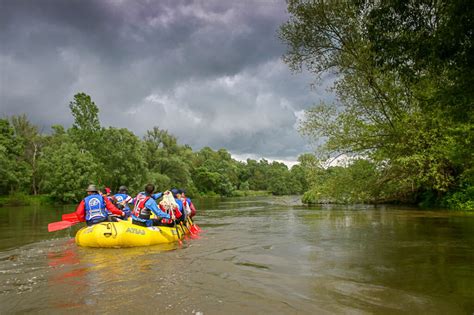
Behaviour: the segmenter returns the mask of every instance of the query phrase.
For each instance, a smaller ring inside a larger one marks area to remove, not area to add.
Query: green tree
[[[84,93],[79,93],[74,96],[74,100],[70,102],[69,107],[74,118],[74,122],[70,131],[71,135],[79,146],[80,149],[89,151],[96,156],[100,156],[107,153],[102,149],[101,145],[103,141],[101,132],[101,128],[98,114],[99,110],[96,104],[92,101],[90,96]]]
[[[472,150],[468,144],[473,141],[472,122],[472,92],[462,92],[464,84],[459,78],[472,75],[472,57],[465,58],[466,54],[472,51],[472,41],[468,41],[465,35],[472,34],[472,21],[466,17],[472,15],[472,5],[463,5],[459,0],[447,5],[441,2],[423,1],[391,1],[383,2],[361,1],[305,1],[293,0],[288,2],[288,9],[291,15],[290,20],[281,27],[280,36],[289,45],[285,60],[293,70],[300,70],[304,65],[318,77],[330,71],[339,75],[335,87],[339,103],[337,107],[332,104],[320,104],[306,112],[306,117],[300,128],[301,132],[318,142],[322,139],[327,139],[318,151],[322,156],[343,154],[371,158],[380,167],[386,183],[398,185],[397,195],[410,194],[418,200],[424,191],[429,191],[439,200],[443,195],[459,186],[461,174],[472,168]],[[456,36],[448,46],[449,53],[440,46],[440,39],[446,40],[455,29],[464,35]],[[458,21],[455,13],[462,9],[469,11],[462,14]],[[458,70],[447,69],[454,65],[459,66]],[[455,115],[446,115],[447,107]],[[454,91],[459,91],[456,96],[450,95]]]
[[[371,43],[377,66],[390,71],[395,69],[405,83],[416,88],[416,93],[422,93],[425,97],[422,103],[425,110],[439,109],[456,120],[466,122],[472,119],[474,92],[472,88],[474,84],[474,47],[472,39],[474,24],[472,17],[474,13],[474,3],[470,1],[457,0],[447,1],[411,1],[394,0],[381,2],[371,10],[367,18],[367,35]]]
[[[134,190],[142,189],[147,175],[143,146],[139,138],[127,129],[123,128],[119,129],[111,127],[103,130],[104,141],[102,145],[106,150],[107,154],[100,158],[101,164],[104,170],[100,182],[116,191],[120,185],[126,185],[129,189]]]
[[[26,190],[27,193],[32,192],[35,196],[38,192],[38,187],[40,180],[38,172],[38,160],[41,154],[41,151],[44,144],[44,139],[40,134],[37,126],[34,125],[30,122],[25,114],[17,116],[13,116],[10,118],[16,137],[16,139],[22,143],[23,153],[20,160],[28,165],[28,172],[31,172],[31,177],[30,188]]]
[[[0,119],[0,194],[8,194],[14,192],[19,192],[24,191],[29,184],[31,176],[31,171],[26,162],[22,160],[22,156],[24,149],[23,143],[15,134],[14,128],[9,123],[8,119]]]
[[[158,173],[149,173],[146,182],[149,183],[153,183],[155,186],[156,191],[160,191],[163,192],[170,189],[173,186],[170,178],[166,175]]]
[[[289,181],[290,193],[293,194],[302,194],[309,189],[307,179],[307,173],[305,169],[300,165],[293,165],[290,171]]]
[[[258,161],[250,159],[247,159],[247,166],[250,173],[250,177],[249,181],[250,189],[255,190],[268,190],[268,183],[267,179],[269,178],[268,175],[269,164],[266,159],[262,159]]]
[[[91,153],[80,149],[67,135],[62,127],[56,127],[57,132],[48,139],[48,144],[44,149],[40,160],[38,163],[39,169],[42,179],[40,187],[43,192],[50,194],[51,197],[59,201],[66,202],[76,202],[83,198],[85,194],[85,190],[88,184],[97,183],[99,167]]]
[[[192,177],[198,191],[206,193],[211,192],[227,196],[233,195],[231,194],[239,185],[240,164],[236,161],[232,159],[230,154],[224,149],[219,149],[217,152],[208,147],[204,147],[199,151],[194,154],[193,160],[191,165],[192,169]],[[205,178],[207,175],[209,178]]]
[[[90,96],[84,93],[79,93],[74,96],[74,101],[70,102],[69,106],[74,119],[73,129],[77,129],[86,132],[90,133],[92,135],[97,132],[101,129],[99,118],[98,116],[99,110],[96,104],[92,101]]]
[[[272,162],[268,168],[267,175],[268,189],[275,195],[286,195],[291,194],[292,190],[290,178],[290,174],[287,167],[284,163],[276,162]]]
[[[195,192],[194,184],[191,178],[190,166],[192,157],[192,151],[190,147],[180,146],[177,141],[176,137],[168,133],[168,131],[159,129],[157,126],[148,131],[144,137],[145,157],[148,168],[152,173],[165,175],[169,181],[169,185],[166,189],[174,187],[186,188],[189,193]],[[162,183],[165,183],[164,177],[160,177]]]

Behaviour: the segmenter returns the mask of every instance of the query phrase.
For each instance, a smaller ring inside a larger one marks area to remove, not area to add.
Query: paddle
[[[59,221],[57,222],[53,222],[48,224],[48,232],[51,232],[60,230],[68,228],[76,224],[77,223],[79,223],[79,221],[75,222],[67,221]]]
[[[179,245],[182,245],[182,243],[180,235],[178,228],[176,224],[176,220],[173,220],[175,230],[176,230],[178,238]]]
[[[186,218],[186,223],[185,223],[188,229],[192,233],[198,235],[199,231],[199,230],[196,229],[196,228],[189,217]]]
[[[78,218],[77,217],[76,213],[70,213],[66,214],[63,214],[62,216],[62,220],[64,221],[75,222],[79,222]]]
[[[198,236],[195,232],[190,229],[189,228],[185,223],[181,221],[180,224],[183,230],[186,229],[190,235],[191,239],[199,238],[198,237]]]
[[[195,224],[191,218],[192,217],[188,217],[188,219],[190,223],[194,228],[197,233],[198,233],[202,230],[201,229],[197,224]]]
[[[194,229],[193,230],[191,223],[190,225],[189,222],[189,218],[187,215],[184,221],[180,221],[179,223],[184,231],[185,228],[187,232],[193,236],[197,235]],[[187,225],[189,224],[189,226]]]

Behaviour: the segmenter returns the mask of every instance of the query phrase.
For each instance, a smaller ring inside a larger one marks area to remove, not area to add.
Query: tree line
[[[316,79],[326,74],[332,74],[338,77],[333,87],[338,99],[334,104],[320,103],[306,111],[304,120],[300,126],[300,131],[322,145],[317,148],[318,158],[323,162],[329,157],[343,156],[352,161],[348,167],[321,168],[315,166],[309,191],[305,195],[306,202],[319,202],[323,200],[335,200],[345,202],[405,202],[474,210],[474,48],[473,44],[474,24],[474,2],[460,0],[442,1],[420,0],[360,1],[288,0],[289,20],[280,27],[279,35],[288,48],[283,60],[295,71],[306,69],[314,74]]]
[[[179,144],[176,137],[158,127],[148,130],[143,138],[138,137],[128,129],[111,127],[105,128],[101,126],[99,119],[99,108],[85,93],[77,93],[69,106],[75,122],[67,129],[60,125],[52,125],[52,134],[42,134],[38,127],[31,123],[26,115],[13,116],[0,119],[0,195],[20,193],[27,194],[48,194],[54,201],[65,202],[76,202],[84,197],[84,191],[88,184],[94,183],[102,187],[109,187],[115,192],[120,185],[126,185],[132,193],[140,191],[146,183],[153,183],[161,191],[175,187],[185,189],[190,196],[235,196],[244,195],[251,191],[265,191],[276,195],[289,194],[302,194],[307,188],[306,175],[301,166],[295,165],[290,169],[283,163],[249,159],[245,162],[234,160],[226,149],[213,150],[207,146],[195,152],[190,146]]]

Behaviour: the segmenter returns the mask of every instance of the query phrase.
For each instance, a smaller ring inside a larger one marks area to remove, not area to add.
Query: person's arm
[[[160,198],[163,194],[162,192],[157,192],[159,193],[156,193],[150,196],[155,200],[156,200]]]
[[[149,199],[145,204],[146,208],[150,209],[157,217],[160,217],[165,219],[169,219],[171,218],[170,215],[164,212],[160,209],[158,207],[156,203],[153,199]]]
[[[84,200],[82,200],[77,207],[75,213],[77,217],[80,222],[84,222],[85,220],[85,204]]]
[[[116,207],[107,197],[103,198],[107,209],[108,210],[112,213],[120,216],[124,216],[125,214],[125,213],[117,208]]]
[[[124,203],[128,203],[129,204],[134,203],[134,200],[131,196],[127,195],[127,197],[124,201]]]

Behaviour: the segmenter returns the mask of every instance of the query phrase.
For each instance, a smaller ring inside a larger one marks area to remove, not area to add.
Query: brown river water
[[[51,233],[47,233],[47,223],[60,220],[61,213],[71,212],[75,207],[0,207],[0,314],[32,313],[49,314],[91,313],[104,314],[128,313],[147,314],[474,314],[474,214],[439,210],[428,211],[392,206],[343,206],[305,207],[299,203],[299,197],[284,197],[237,198],[217,200],[194,200],[199,212],[195,219],[203,231],[198,239],[185,240],[182,244],[136,248],[108,249],[81,248],[75,245],[73,237],[80,226]]]

